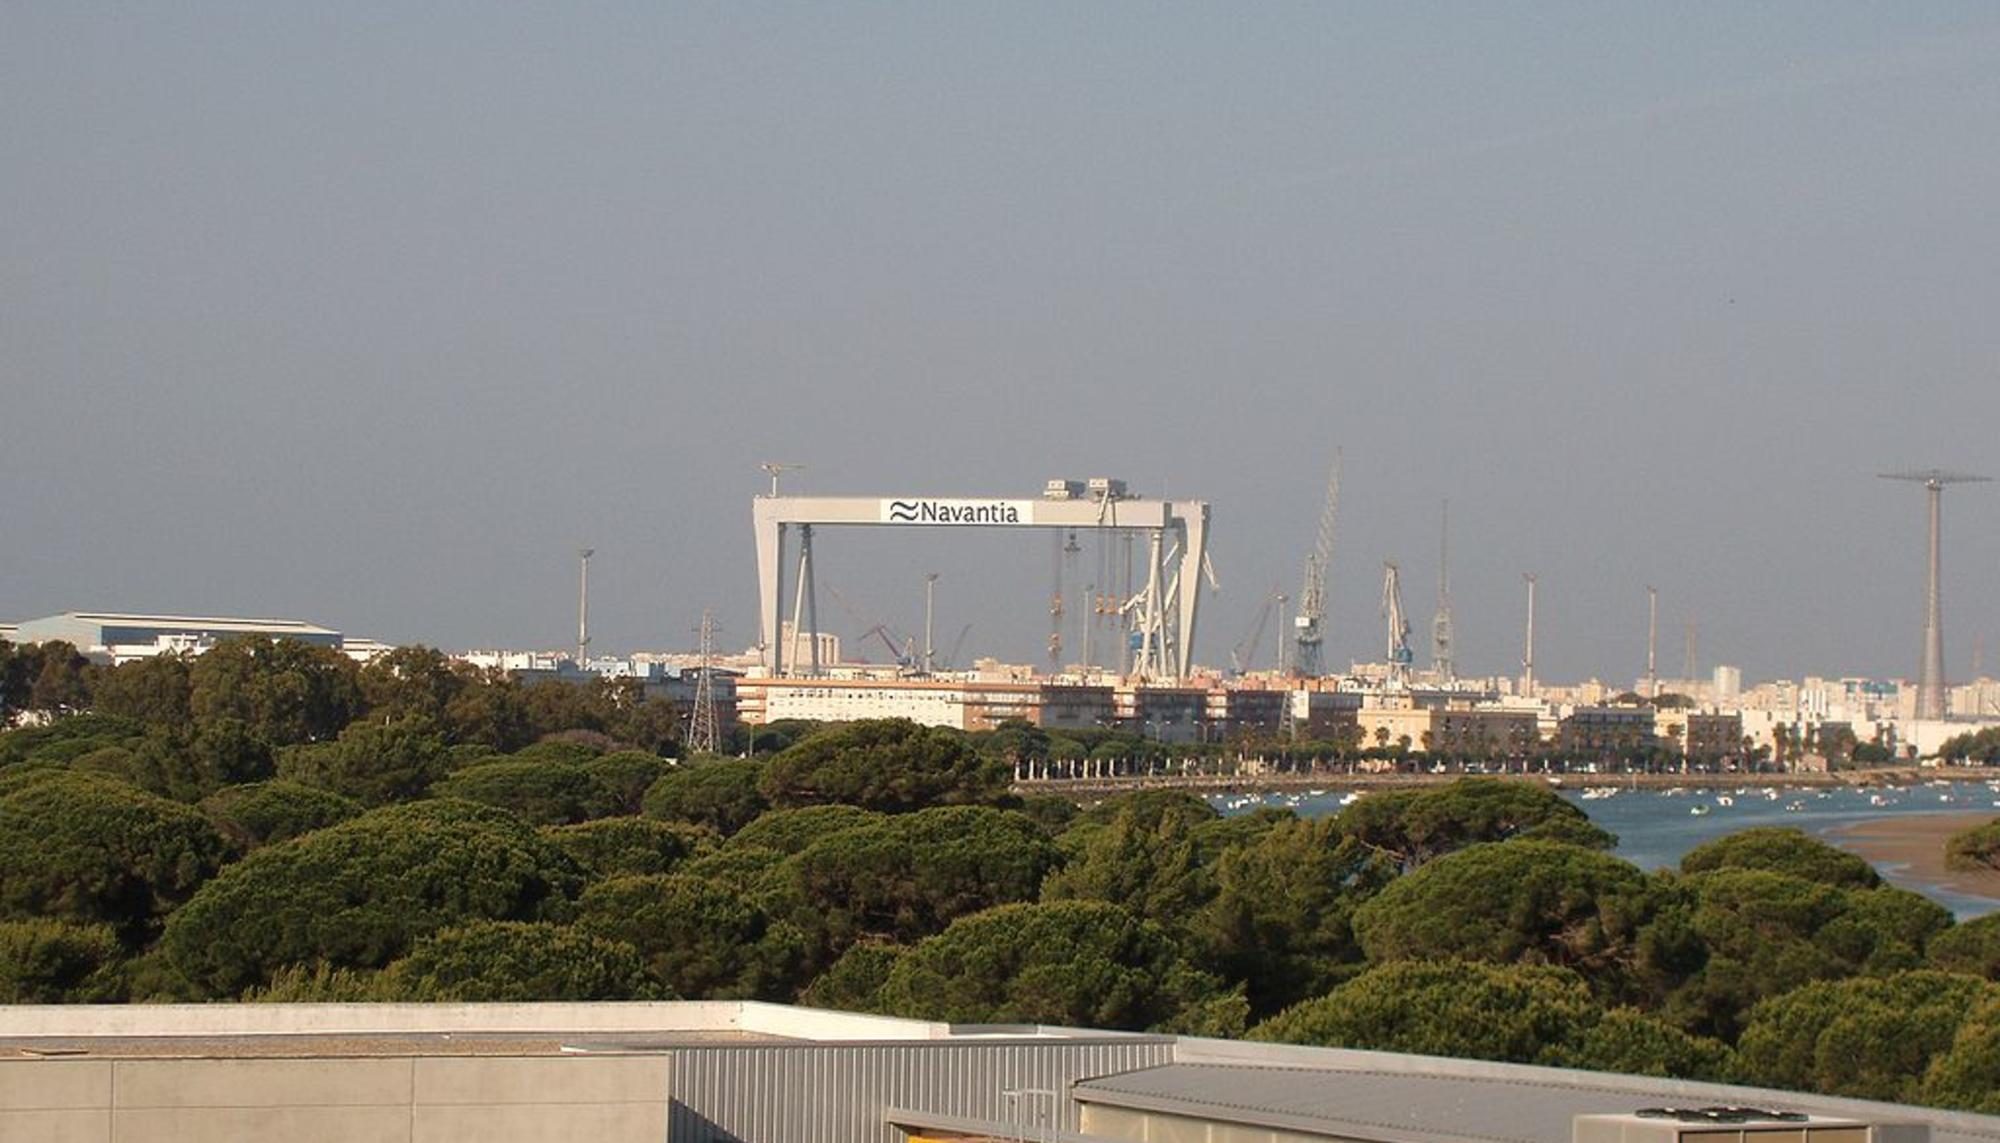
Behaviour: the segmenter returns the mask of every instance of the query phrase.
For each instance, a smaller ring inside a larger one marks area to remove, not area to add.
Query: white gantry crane
[[[1341,479],[1341,452],[1337,449],[1332,467],[1314,546],[1306,561],[1303,587],[1299,599],[1299,610],[1294,620],[1296,652],[1294,660],[1297,672],[1303,677],[1317,677],[1325,674],[1322,647],[1324,631],[1326,574],[1332,557]]]
[[[1408,687],[1413,657],[1410,641],[1411,628],[1404,610],[1400,587],[1400,574],[1398,565],[1392,561],[1385,561],[1382,613],[1387,625],[1387,654],[1390,685]]]

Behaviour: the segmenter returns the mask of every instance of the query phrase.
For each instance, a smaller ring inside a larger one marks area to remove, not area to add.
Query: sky
[[[756,640],[750,509],[767,459],[801,464],[788,493],[1034,496],[1049,477],[1120,476],[1141,493],[1210,501],[1218,590],[1205,599],[1196,657],[1222,665],[1274,590],[1296,597],[1335,449],[1345,457],[1329,613],[1328,661],[1380,658],[1382,562],[1399,561],[1422,663],[1437,585],[1440,503],[1451,502],[1451,582],[1461,671],[1518,671],[1528,571],[1537,573],[1537,675],[1631,680],[1645,669],[1646,584],[1659,588],[1662,674],[1679,673],[1687,623],[1698,625],[1698,665],[1740,664],[1747,677],[1915,673],[1923,602],[1923,492],[1875,474],[1930,465],[1991,473],[2000,401],[2000,10],[1982,3],[1109,3],[87,4],[15,0],[0,15],[0,618],[92,609],[298,617],[394,643],[561,648],[575,639],[576,548],[590,545],[594,651],[689,648],[704,608],[729,647]],[[819,540],[822,624],[852,641],[876,622],[921,627],[924,572],[937,571],[937,641],[1021,662],[1041,658],[1055,555],[1045,533],[842,531]],[[1976,641],[2000,669],[2000,484],[1947,491],[1944,596],[1949,674],[1967,677]]]

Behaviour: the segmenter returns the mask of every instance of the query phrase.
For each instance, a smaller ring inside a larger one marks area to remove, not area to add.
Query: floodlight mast
[[[588,625],[588,572],[589,562],[594,554],[594,548],[585,547],[578,549],[580,569],[578,625],[577,647],[575,664],[579,670],[583,669],[587,650],[590,640]]]
[[[1991,482],[1992,477],[1934,468],[1922,470],[1908,470],[1879,474],[1881,478],[1923,484],[1927,491],[1928,507],[1928,570],[1923,658],[1920,667],[1916,714],[1919,719],[1940,720],[1946,717],[1944,658],[1941,621],[1941,542],[1940,538],[1942,489],[1947,484]]]
[[[1535,637],[1535,604],[1537,577],[1535,573],[1523,573],[1523,578],[1527,586],[1527,616],[1521,688],[1524,696],[1533,697],[1535,693],[1534,645]]]
[[[1658,678],[1656,654],[1657,646],[1657,609],[1658,595],[1657,588],[1650,584],[1645,587],[1648,600],[1648,622],[1646,680],[1649,699],[1657,699],[1660,694]]]

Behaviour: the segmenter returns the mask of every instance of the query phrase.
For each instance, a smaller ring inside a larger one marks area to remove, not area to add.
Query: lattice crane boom
[[[1408,684],[1413,655],[1410,643],[1411,629],[1403,604],[1400,587],[1400,569],[1394,561],[1385,561],[1382,613],[1386,621],[1386,648],[1390,681],[1399,684]]]
[[[1325,674],[1322,648],[1324,631],[1326,578],[1333,554],[1340,488],[1342,460],[1341,452],[1337,448],[1331,471],[1314,546],[1306,561],[1303,586],[1299,598],[1299,609],[1295,619],[1296,667],[1301,676],[1314,677]]]
[[[1455,643],[1449,577],[1449,500],[1443,506],[1441,533],[1438,596],[1432,627],[1432,647],[1433,667],[1441,680],[1449,684],[1456,677],[1455,660]]]

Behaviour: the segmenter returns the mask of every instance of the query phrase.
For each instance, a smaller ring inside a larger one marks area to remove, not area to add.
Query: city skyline
[[[591,649],[685,648],[707,609],[725,646],[756,639],[750,510],[764,460],[798,462],[788,492],[1035,496],[1048,477],[1121,476],[1143,495],[1209,500],[1220,593],[1205,601],[1196,659],[1221,666],[1273,589],[1296,601],[1334,449],[1346,456],[1328,602],[1327,664],[1381,657],[1380,564],[1395,558],[1412,586],[1436,579],[1437,504],[1452,501],[1453,650],[1463,674],[1518,674],[1526,571],[1538,575],[1536,675],[1632,680],[1646,669],[1646,584],[1659,587],[1662,675],[1677,672],[1683,624],[1698,623],[1700,664],[1736,663],[1749,679],[1828,673],[1915,678],[1923,648],[1925,536],[1920,506],[1874,473],[1934,465],[1982,469],[1999,410],[1994,150],[1983,142],[2000,104],[2000,24],[1983,4],[1850,5],[1482,9],[1259,7],[608,6],[589,14],[197,5],[117,17],[45,3],[11,11],[0,45],[0,131],[23,157],[0,175],[0,375],[7,407],[0,620],[82,609],[301,616],[393,642],[573,646],[578,547],[592,547]],[[948,539],[825,537],[818,572],[868,614],[916,630],[933,570],[940,642],[972,622],[968,649],[1035,663],[1048,628],[1047,539],[977,533]],[[2000,647],[2000,503],[1977,487],[1949,497],[1942,577],[1947,682],[1968,678],[1976,640]],[[822,626],[852,640],[864,627],[822,599]],[[1407,600],[1425,631],[1429,591]]]

